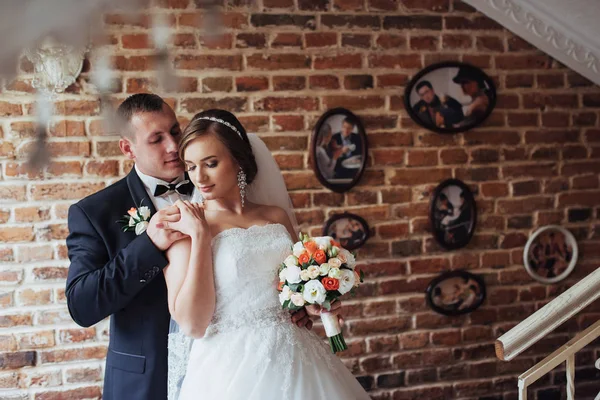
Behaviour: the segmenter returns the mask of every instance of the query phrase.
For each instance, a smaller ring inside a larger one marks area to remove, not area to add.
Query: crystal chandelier
[[[51,37],[46,37],[37,48],[29,48],[25,50],[25,55],[34,65],[35,75],[32,84],[34,87],[52,99],[56,98],[56,95],[63,92],[69,86],[74,83],[82,69],[84,56],[88,49],[87,47],[77,47],[59,42]]]

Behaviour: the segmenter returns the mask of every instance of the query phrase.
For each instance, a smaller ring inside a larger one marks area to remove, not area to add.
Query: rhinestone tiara
[[[204,120],[208,120],[222,124],[226,126],[238,134],[239,137],[243,139],[242,135],[235,126],[234,126],[228,122],[214,117],[200,117],[197,119]]]

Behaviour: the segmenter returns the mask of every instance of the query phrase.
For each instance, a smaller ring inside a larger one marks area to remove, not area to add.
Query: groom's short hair
[[[134,115],[138,113],[149,112],[158,112],[162,111],[163,105],[165,102],[161,97],[155,94],[145,93],[139,93],[130,96],[120,104],[117,110],[117,115],[119,119],[123,124],[128,125]],[[125,136],[133,140],[133,133],[129,126],[124,126],[121,130],[121,136]]]

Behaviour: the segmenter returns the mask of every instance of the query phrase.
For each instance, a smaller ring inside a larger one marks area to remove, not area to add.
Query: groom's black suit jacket
[[[145,232],[138,236],[133,232],[122,232],[122,224],[115,222],[124,216],[131,207],[148,206],[153,216],[156,211],[134,167],[125,178],[71,206],[68,215],[69,234],[67,239],[68,255],[71,262],[68,275],[66,293],[68,308],[73,320],[81,326],[88,327],[110,316],[110,336],[106,364],[103,399],[116,400],[163,400],[167,398],[167,341],[170,317],[168,309],[166,284],[162,270],[168,263],[164,253],[156,248]]]

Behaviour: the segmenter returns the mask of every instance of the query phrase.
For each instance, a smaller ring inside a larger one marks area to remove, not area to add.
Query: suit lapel
[[[148,194],[141,180],[137,174],[133,167],[127,177],[127,182],[131,196],[134,202],[136,208],[141,205],[149,207],[152,216],[156,213],[156,210],[153,203]]]

